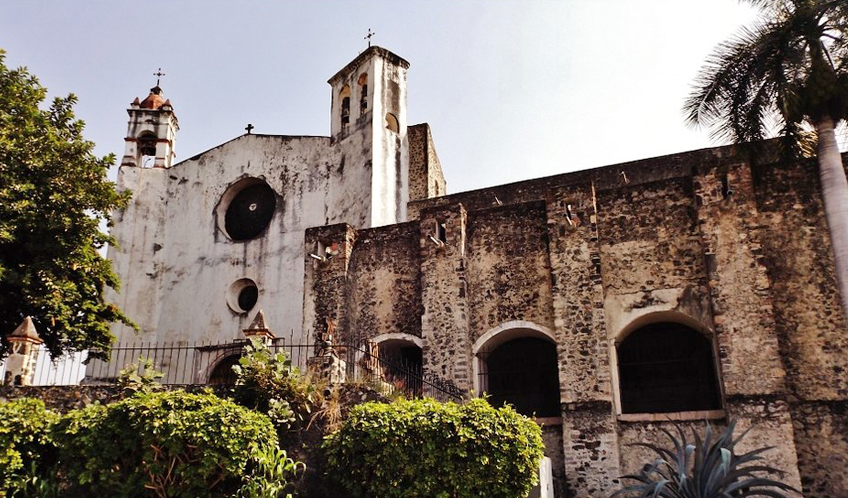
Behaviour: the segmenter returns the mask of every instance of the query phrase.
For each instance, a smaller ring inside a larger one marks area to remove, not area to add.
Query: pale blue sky
[[[73,91],[80,99],[76,113],[87,122],[86,137],[96,142],[99,154],[122,153],[127,117],[125,109],[135,96],[143,98],[154,83],[158,66],[166,73],[161,86],[174,105],[181,127],[176,146],[179,161],[241,134],[249,121],[258,133],[297,135],[328,135],[329,87],[325,81],[366,47],[363,37],[370,27],[377,33],[374,42],[409,60],[409,123],[430,122],[451,193],[514,181],[710,146],[708,132],[686,129],[680,109],[697,70],[713,47],[755,17],[750,8],[733,0],[398,1],[273,2],[267,1],[0,1],[0,46],[7,51],[8,66],[26,65],[55,96]]]

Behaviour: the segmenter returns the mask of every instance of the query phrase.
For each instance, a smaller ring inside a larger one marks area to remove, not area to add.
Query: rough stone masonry
[[[539,417],[560,496],[603,497],[617,488],[619,475],[636,470],[653,457],[630,442],[666,442],[661,430],[676,421],[725,425],[731,418],[750,431],[742,449],[769,445],[768,461],[787,472],[785,480],[809,496],[848,497],[848,329],[838,295],[815,163],[781,163],[766,152],[753,154],[731,147],[700,150],[445,196],[445,182],[429,125],[407,125],[406,76],[409,63],[381,47],[370,47],[331,78],[331,134],[327,138],[246,134],[172,166],[177,116],[158,86],[144,102],[133,101],[118,185],[133,190],[132,205],[117,215],[113,234],[121,244],[109,253],[124,284],[122,293],[109,296],[141,325],[141,338],[118,326],[118,340],[196,342],[234,339],[262,308],[272,329],[311,343],[313,334],[332,322],[339,341],[372,340],[386,357],[400,360]],[[201,382],[213,374],[212,368],[198,374]]]

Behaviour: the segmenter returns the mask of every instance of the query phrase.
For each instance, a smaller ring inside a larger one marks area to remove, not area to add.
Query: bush
[[[304,422],[312,411],[313,405],[316,401],[317,393],[312,385],[291,362],[285,352],[272,352],[260,339],[254,339],[245,347],[244,354],[233,368],[236,375],[235,399],[244,406],[267,414],[278,429],[285,431]]]
[[[526,496],[537,480],[537,471],[543,448],[540,428],[536,423],[514,411],[511,407],[493,408],[483,399],[475,399],[463,405],[451,403],[443,404],[431,399],[409,401],[400,399],[392,403],[365,403],[354,408],[340,430],[328,436],[324,443],[329,471],[353,497],[456,498],[513,498]]]
[[[704,439],[692,428],[694,444],[689,443],[681,426],[675,426],[680,439],[667,430],[661,429],[670,439],[673,448],[669,449],[646,443],[636,443],[632,446],[643,446],[654,451],[658,457],[654,462],[645,465],[637,474],[627,475],[622,478],[636,481],[615,492],[612,496],[635,497],[661,496],[668,498],[710,498],[764,496],[775,498],[788,498],[786,491],[799,493],[789,485],[765,477],[769,475],[783,475],[781,471],[758,462],[762,460],[761,454],[771,448],[761,448],[739,455],[733,450],[745,433],[734,439],[735,420],[713,441],[712,427],[708,423]]]
[[[285,470],[293,470],[284,453],[273,453],[276,462],[259,462],[254,456],[268,455],[277,448],[277,439],[272,425],[267,417],[210,394],[191,394],[180,391],[139,394],[109,406],[93,405],[69,413],[54,426],[53,437],[59,449],[58,473],[64,477],[71,496],[88,496],[98,494],[111,497],[206,497],[233,496],[249,480],[257,490],[267,472],[268,465],[282,465]],[[273,494],[248,493],[243,496],[278,496]]]
[[[6,492],[20,489],[26,481],[34,474],[44,475],[44,468],[49,464],[54,451],[49,434],[50,428],[58,419],[59,415],[47,409],[41,400],[24,398],[0,404],[0,497]]]

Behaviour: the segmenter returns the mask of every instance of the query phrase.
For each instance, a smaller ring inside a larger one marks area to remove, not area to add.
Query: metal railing
[[[44,349],[40,351],[32,385],[112,384],[126,366],[138,362],[141,357],[151,360],[155,369],[165,374],[158,382],[167,385],[229,384],[236,382],[232,366],[238,362],[248,341],[243,338],[231,341],[188,344],[184,342],[165,343],[143,342],[116,345],[111,349],[109,362],[91,358],[84,352],[52,360]],[[345,361],[345,374],[347,381],[369,383],[386,392],[400,391],[411,397],[429,396],[443,401],[464,399],[468,395],[452,382],[424,370],[421,363],[383,354],[372,342],[356,342],[334,345],[334,354]],[[272,340],[268,348],[275,353],[284,351],[293,365],[303,372],[307,371],[308,360],[316,354],[315,344],[301,344],[293,337]],[[0,377],[4,374],[4,366],[0,364]]]

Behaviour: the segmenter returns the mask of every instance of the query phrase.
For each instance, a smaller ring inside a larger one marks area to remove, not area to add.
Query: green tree
[[[75,118],[72,108],[77,98],[72,95],[55,99],[47,110],[40,108],[46,97],[46,89],[24,68],[13,70],[5,66],[5,52],[0,49],[0,334],[3,338],[0,357],[4,356],[8,347],[4,337],[30,315],[52,355],[67,351],[89,349],[100,356],[108,350],[113,340],[109,324],[117,321],[133,325],[121,311],[103,300],[104,286],[118,289],[118,280],[109,262],[97,251],[113,240],[99,230],[101,221],[110,222],[110,210],[125,207],[130,192],[119,193],[106,176],[114,157],[99,158],[93,155],[94,144],[82,138],[83,122]]]
[[[740,143],[752,143],[768,137],[771,130],[780,129],[784,151],[798,151],[810,129],[815,129],[817,154],[825,211],[835,257],[837,278],[844,309],[848,312],[848,186],[834,131],[838,124],[848,119],[848,3],[844,0],[746,0],[761,10],[761,17],[751,28],[744,28],[730,40],[720,44],[708,58],[684,107],[688,124],[711,126],[714,137]]]

